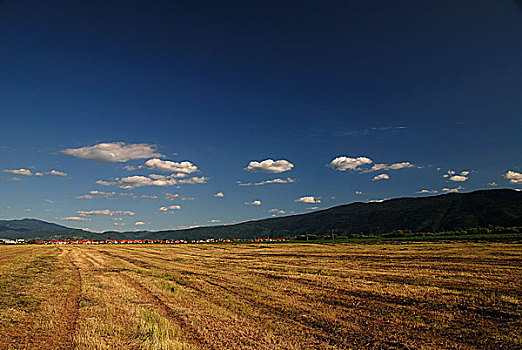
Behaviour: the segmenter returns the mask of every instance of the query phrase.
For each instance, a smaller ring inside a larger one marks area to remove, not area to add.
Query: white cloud
[[[503,176],[507,179],[513,184],[521,184],[522,182],[522,173],[519,173],[515,171],[510,170]]]
[[[73,197],[76,199],[93,199],[94,197],[94,196],[87,194],[85,195]]]
[[[7,173],[10,173],[16,175],[32,176],[33,175],[31,171],[27,169],[22,168],[20,169],[12,169],[14,170],[6,169],[2,170]]]
[[[156,152],[156,146],[148,144],[127,144],[124,142],[114,142],[110,143],[101,143],[91,146],[86,146],[78,148],[71,148],[60,151],[63,153],[82,159],[93,160],[103,162],[126,162],[133,159],[138,159],[159,157],[163,157],[163,155]]]
[[[443,188],[442,191],[446,193],[456,193],[463,189],[463,187],[461,186],[459,186],[455,188]]]
[[[33,174],[36,176],[43,176],[44,174],[40,172],[37,172]]]
[[[318,206],[315,206],[306,208],[308,210],[315,210],[320,208]]]
[[[136,212],[128,211],[123,211],[119,210],[113,211],[108,209],[105,209],[101,210],[81,211],[77,211],[78,215],[83,216],[92,216],[90,215],[97,216],[103,216],[105,215],[109,216],[120,215],[127,215],[134,216]]]
[[[168,186],[176,184],[176,180],[155,180],[149,177],[137,175],[126,177],[120,179],[121,188],[132,188],[146,186]]]
[[[267,159],[260,162],[255,161],[251,161],[245,169],[245,170],[253,172],[279,173],[291,170],[295,166],[288,161],[283,159],[275,161],[271,159]]]
[[[97,180],[95,183],[99,185],[107,186],[111,186],[115,184],[115,182],[110,182],[103,180]]]
[[[492,187],[496,187],[499,185],[495,182],[489,182],[491,183],[487,183],[487,185]]]
[[[141,195],[140,197],[144,199],[156,199],[159,197],[155,195]]]
[[[376,199],[372,200],[369,200],[368,203],[381,203],[385,201],[384,199]]]
[[[30,212],[33,210],[28,208],[26,209],[21,210],[24,212]]]
[[[55,170],[54,169],[50,171],[45,173],[46,174],[51,175],[64,176],[62,177],[67,176],[67,173],[61,171]]]
[[[377,175],[373,177],[372,181],[387,180],[390,178],[389,175],[385,174],[381,174]]]
[[[431,194],[438,193],[438,191],[437,190],[433,190],[423,189],[415,193],[422,194]]]
[[[371,164],[373,162],[370,158],[362,156],[360,157],[354,158],[343,156],[339,156],[331,161],[328,166],[336,170],[340,171],[353,170],[358,170],[359,166]]]
[[[364,193],[361,191],[355,191],[355,194],[357,195],[361,195]]]
[[[137,169],[137,167],[132,165],[127,165],[123,167],[124,169],[129,171],[133,171]]]
[[[181,208],[181,206],[179,205],[172,205],[170,206],[164,206],[159,208],[158,210],[162,212],[168,212],[176,210],[180,210]]]
[[[76,216],[71,216],[67,217],[58,217],[54,218],[57,220],[70,221],[90,221],[93,219],[89,218],[82,217]]]
[[[107,186],[116,186],[123,189],[132,189],[137,187],[150,186],[163,187],[167,186],[171,186],[181,184],[203,184],[207,182],[209,178],[207,177],[194,177],[183,179],[175,179],[176,174],[171,175],[167,176],[154,174],[148,176],[137,175],[121,178],[117,178],[112,182],[103,180],[99,180],[94,183]]]
[[[259,200],[255,200],[251,202],[247,202],[243,203],[246,205],[250,205],[259,206],[263,203]]]
[[[214,195],[213,196],[217,198],[222,198],[224,197],[224,193],[223,192],[219,192]]]
[[[180,197],[180,195],[175,193],[165,193],[164,195],[166,200],[171,201],[175,200],[176,198]]]
[[[286,211],[279,209],[276,208],[268,210],[268,212],[272,213],[281,214],[286,214]]]
[[[387,170],[397,170],[407,168],[412,168],[416,166],[409,162],[401,162],[399,163],[394,163],[389,165],[384,163],[378,164],[374,164],[370,169],[363,171],[365,172],[369,172]]]
[[[133,224],[136,226],[139,226],[146,225],[146,223],[142,221],[137,221]]]
[[[222,221],[218,219],[211,219],[213,220],[209,220],[208,222],[213,223],[219,223]]]
[[[254,183],[243,183],[240,181],[237,182],[239,186],[259,186],[269,184],[282,184],[295,183],[296,181],[297,180],[289,177],[285,179],[279,178],[272,179]]]
[[[470,171],[463,171],[460,173],[462,176],[466,176],[470,174]]]
[[[202,176],[200,177],[193,177],[185,179],[181,179],[176,182],[179,184],[203,184],[208,182],[209,178],[207,177]]]
[[[316,203],[320,203],[321,201],[313,196],[304,196],[297,199],[296,198],[295,202],[308,203],[312,203],[310,204]]]
[[[189,174],[198,171],[197,166],[188,161],[176,162],[165,160],[166,161],[156,158],[153,159],[150,159],[145,162],[145,166],[152,170],[164,172],[178,173],[185,174]],[[185,175],[181,175],[177,177],[182,177]]]
[[[454,175],[449,178],[450,181],[459,182],[463,182],[468,180],[468,177],[466,176],[458,175]]]

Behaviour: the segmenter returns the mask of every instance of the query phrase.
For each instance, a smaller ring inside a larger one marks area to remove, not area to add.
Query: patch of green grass
[[[141,309],[138,321],[137,334],[140,349],[168,350],[189,349],[190,347],[185,343],[180,340],[180,332],[179,328],[174,326],[164,317],[155,310],[145,309]]]

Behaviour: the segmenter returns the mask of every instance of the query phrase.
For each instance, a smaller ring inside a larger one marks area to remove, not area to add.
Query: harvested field
[[[522,349],[522,250],[519,244],[497,243],[409,243],[405,244],[331,244],[184,245],[0,246],[0,349],[337,349]]]

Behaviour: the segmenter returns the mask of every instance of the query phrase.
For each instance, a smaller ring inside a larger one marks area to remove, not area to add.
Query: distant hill
[[[69,237],[73,238],[80,237],[85,237],[89,235],[97,235],[92,233],[77,229],[69,228],[64,226],[35,219],[23,219],[19,220],[0,220],[0,238],[4,238],[43,239]]]
[[[437,232],[476,227],[485,227],[489,225],[509,227],[514,226],[522,226],[522,192],[508,189],[499,189],[495,190],[484,190],[467,193],[453,193],[426,197],[393,199],[380,202],[364,203],[358,202],[305,214],[266,219],[230,225],[203,227],[180,231],[162,231],[153,233],[153,238],[165,238],[170,237],[183,238],[187,236],[193,238],[204,238],[208,237],[221,238],[227,237],[248,238],[269,236],[274,238],[298,235],[307,233],[321,235],[331,234],[332,230],[339,235],[345,235],[350,233],[379,234],[400,230],[410,230],[414,232]]]
[[[399,230],[410,230],[414,232],[437,232],[476,227],[486,227],[490,225],[507,227],[514,226],[522,226],[522,192],[508,189],[474,191],[470,193],[453,193],[427,197],[390,199],[379,203],[366,203],[358,202],[304,214],[252,221],[231,225],[209,226],[183,230],[124,232],[109,231],[102,234],[83,231],[32,219],[0,221],[0,238],[85,238],[102,239],[106,238],[125,239],[138,239],[142,238],[161,239],[169,238],[174,239],[228,238],[285,237],[309,233],[319,235],[327,235],[334,231],[337,235],[356,234],[381,234]]]

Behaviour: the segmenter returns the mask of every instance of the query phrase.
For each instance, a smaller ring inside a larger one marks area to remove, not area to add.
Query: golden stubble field
[[[522,347],[522,245],[506,243],[410,243],[406,244],[331,244],[181,245],[0,246],[0,349],[514,349]]]

